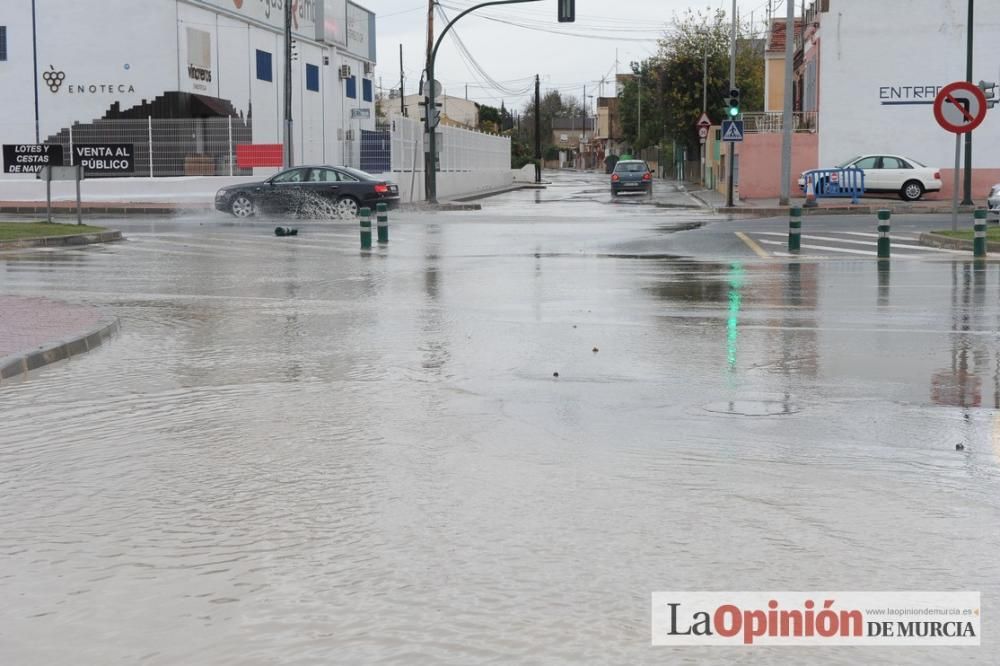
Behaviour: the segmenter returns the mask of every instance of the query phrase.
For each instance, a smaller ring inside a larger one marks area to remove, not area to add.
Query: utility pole
[[[535,183],[541,184],[541,160],[542,156],[541,151],[541,132],[540,109],[540,77],[536,73],[535,84],[535,151],[536,169],[535,167],[536,176]]]
[[[736,0],[733,0],[732,5],[731,50],[730,57],[730,91],[736,88],[736,37],[737,33],[736,4]],[[735,159],[735,142],[729,142],[728,159],[727,200],[727,207],[733,208],[734,204],[734,182],[735,167],[734,163]]]
[[[708,56],[707,47],[703,45],[703,115],[707,113],[707,93],[708,71]],[[704,187],[707,180],[706,175],[707,149],[707,140],[704,138],[700,138],[700,161],[701,159],[700,170],[701,182]]]
[[[965,133],[964,177],[962,205],[974,205],[971,194],[972,180],[972,131]],[[967,48],[966,61],[966,81],[971,83],[973,79],[973,49],[974,27],[974,0],[968,0]]]
[[[581,168],[586,168],[585,161],[583,154],[583,145],[585,145],[587,141],[586,136],[587,126],[587,106],[586,85],[583,85],[583,102],[581,110],[583,122],[582,125],[582,135],[581,156],[580,154],[582,164]]]
[[[636,143],[638,144],[641,140],[642,118],[642,66],[640,62],[638,65],[639,70],[638,81],[638,89],[637,108],[638,112],[637,121],[637,130]]]
[[[400,94],[401,116],[406,116],[405,105],[405,91],[404,87],[405,79],[403,63],[403,46],[401,43],[399,48],[400,54]]]
[[[427,132],[427,141],[425,141],[425,196],[428,202],[436,203],[436,157],[433,153],[436,148],[433,140],[436,129],[431,126],[432,107],[427,103],[424,108],[425,118],[425,132]],[[432,91],[434,86],[432,61],[433,55],[434,33],[434,12],[435,0],[428,0],[426,57],[425,66],[425,85],[420,92],[424,97],[424,103],[434,97],[433,92],[428,96],[428,89]]]
[[[284,93],[284,137],[285,155],[284,164],[286,168],[293,166],[293,151],[292,140],[293,136],[292,101],[292,2],[285,2],[284,20],[285,52]]]
[[[789,205],[790,193],[792,149],[793,99],[792,83],[793,79],[794,41],[794,0],[787,0],[785,48],[784,94],[783,105],[783,128],[780,196],[779,205],[785,206]]]

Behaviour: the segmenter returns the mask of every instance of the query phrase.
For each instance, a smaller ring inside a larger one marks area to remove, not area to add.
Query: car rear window
[[[615,171],[622,172],[636,173],[637,172],[643,172],[647,171],[646,165],[641,162],[620,162],[615,166]]]

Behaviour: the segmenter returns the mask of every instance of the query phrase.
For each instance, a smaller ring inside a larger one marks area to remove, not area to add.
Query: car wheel
[[[253,216],[255,212],[253,202],[246,194],[239,194],[231,201],[230,209],[233,215],[238,218],[248,218]]]
[[[336,209],[338,216],[342,218],[355,217],[358,215],[359,209],[358,201],[354,197],[348,196],[341,196],[336,203]]]
[[[900,196],[905,201],[917,201],[924,195],[924,189],[921,183],[915,180],[905,182],[900,191]]]

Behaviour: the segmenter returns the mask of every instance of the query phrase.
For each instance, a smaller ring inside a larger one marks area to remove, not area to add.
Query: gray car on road
[[[622,192],[644,192],[648,194],[652,194],[652,175],[647,164],[641,160],[624,160],[617,162],[611,176],[611,192],[613,197]]]

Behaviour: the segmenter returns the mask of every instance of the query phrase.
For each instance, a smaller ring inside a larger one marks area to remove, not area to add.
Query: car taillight
[[[613,174],[611,178],[612,182],[617,182],[621,179],[620,178],[617,174]]]
[[[388,185],[379,183],[374,186],[374,190],[376,193],[383,194],[389,191]]]
[[[643,176],[643,180],[646,181],[652,180],[651,179],[651,174],[650,172],[646,172]]]
[[[933,178],[936,180],[940,180],[941,178],[940,172],[939,171],[934,173]]]

